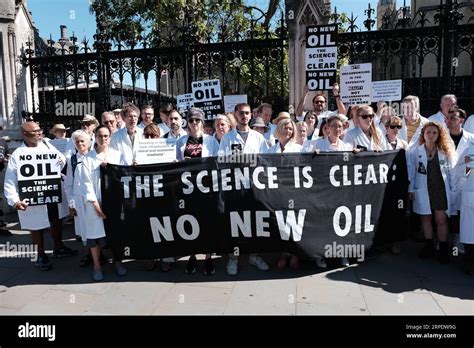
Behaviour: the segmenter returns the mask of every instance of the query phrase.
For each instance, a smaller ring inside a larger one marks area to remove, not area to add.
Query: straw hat
[[[267,126],[266,126],[263,120],[264,119],[260,117],[256,117],[251,124],[251,128],[256,127],[262,127],[266,129],[269,127]]]
[[[291,119],[291,117],[289,113],[287,112],[280,112],[278,116],[272,121],[273,124],[278,125],[279,122],[284,119]]]
[[[90,115],[85,115],[81,121],[79,121],[81,124],[86,123],[94,123],[96,126],[97,127],[99,126],[99,122],[98,121],[94,116]]]
[[[49,133],[53,136],[56,131],[66,131],[70,129],[69,127],[67,128],[63,125],[65,124],[56,124],[50,129]]]

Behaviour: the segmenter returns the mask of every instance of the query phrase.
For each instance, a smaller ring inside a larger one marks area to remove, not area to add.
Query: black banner
[[[408,182],[405,155],[403,149],[399,152],[367,153],[290,154],[286,155],[275,154],[257,155],[250,154],[188,160],[176,163],[129,167],[109,165],[102,169],[102,196],[107,235],[115,252],[124,258],[145,259],[213,252],[218,253],[238,253],[286,251],[310,257],[339,257],[344,249],[358,256],[371,246],[380,220],[394,219],[399,223],[405,219]],[[399,237],[390,226],[380,226],[377,234],[385,241],[396,241]]]

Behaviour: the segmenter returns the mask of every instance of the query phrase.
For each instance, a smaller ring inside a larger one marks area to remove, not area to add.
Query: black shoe
[[[189,259],[186,266],[185,272],[188,274],[192,274],[196,272],[197,262],[196,258],[193,254]]]
[[[209,258],[205,260],[205,265],[204,274],[207,275],[211,275],[215,274],[215,270],[214,263],[212,259],[213,258]]]
[[[442,264],[447,264],[450,262],[449,255],[449,247],[447,242],[440,242],[440,248],[439,252],[438,261]]]
[[[434,246],[429,246],[425,245],[422,250],[418,253],[419,258],[424,259],[433,258],[435,255],[435,251],[433,247]]]
[[[11,232],[4,227],[0,227],[0,236],[11,236],[12,234]]]
[[[82,242],[82,240],[81,236],[76,236],[75,240],[78,242]]]
[[[73,256],[78,254],[78,252],[77,250],[73,250],[63,245],[62,247],[58,249],[54,249],[52,258],[60,258]]]
[[[47,256],[48,255],[40,255],[37,260],[36,263],[36,265],[40,270],[45,271],[52,269],[52,265]]]

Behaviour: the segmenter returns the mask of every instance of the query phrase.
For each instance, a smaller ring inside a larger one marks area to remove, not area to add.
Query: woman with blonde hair
[[[373,108],[368,105],[361,105],[357,110],[355,118],[355,123],[359,126],[348,130],[344,137],[344,142],[348,143],[354,147],[352,148],[368,151],[380,151],[389,150],[390,148],[385,138],[380,130],[376,125],[374,121],[375,114]]]
[[[298,144],[303,146],[304,143],[307,139],[308,129],[308,125],[303,121],[298,121],[296,124],[297,135],[296,140],[296,141]]]
[[[423,233],[425,238],[425,246],[419,254],[420,258],[426,258],[433,257],[435,253],[433,242],[432,214],[435,218],[439,243],[439,262],[444,264],[449,262],[448,236],[448,220],[452,182],[451,171],[455,158],[454,148],[443,126],[435,122],[429,122],[423,126],[417,146],[412,146],[409,151],[408,157],[409,191],[409,197],[413,202],[413,211],[420,215]]]
[[[301,152],[301,145],[296,142],[297,135],[296,126],[293,120],[289,118],[282,118],[278,123],[278,125],[275,131],[274,135],[278,141],[276,144],[269,148],[268,153],[296,153]],[[290,264],[291,269],[299,269],[299,261],[297,256],[286,253],[282,253],[277,263],[277,267],[281,269],[285,268],[287,264],[289,258]]]

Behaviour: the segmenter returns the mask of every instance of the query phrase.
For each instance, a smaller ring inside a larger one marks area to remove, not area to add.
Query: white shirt
[[[471,133],[474,133],[474,114],[470,116],[469,116],[465,122],[463,126],[463,130],[464,129]]]
[[[346,133],[343,140],[354,148],[357,148],[357,146],[361,146],[366,147],[367,151],[382,150],[391,150],[391,146],[388,143],[385,136],[383,135],[378,127],[375,128],[378,134],[380,140],[381,146],[380,148],[377,148],[374,143],[372,138],[369,139],[365,133],[358,127],[348,130]]]
[[[440,111],[439,111],[435,114],[432,115],[427,119],[431,122],[437,122],[443,126],[447,132],[449,132],[446,122],[446,118],[442,112]]]
[[[132,165],[135,152],[138,146],[138,140],[143,137],[143,129],[137,128],[134,137],[134,141],[133,146],[128,133],[127,128],[123,128],[114,133],[111,140],[110,144],[110,148],[118,151],[123,154],[124,165]]]
[[[336,144],[334,148],[329,141],[329,138],[321,138],[316,140],[310,140],[305,142],[303,147],[302,152],[313,152],[317,150],[324,152],[343,151],[353,151],[353,146],[339,139]]]
[[[175,136],[171,131],[171,130],[162,137],[167,138],[173,139],[177,141],[182,137],[183,137],[187,135],[187,133],[184,129],[180,128],[180,130],[178,136]]]
[[[244,153],[264,153],[268,150],[267,144],[264,137],[259,133],[253,130],[249,130],[246,143],[235,128],[224,135],[221,140],[219,148],[219,154],[224,155],[228,155],[232,154],[234,149],[236,149]]]
[[[280,143],[277,143],[267,150],[267,153],[293,153],[297,153],[301,152],[302,146],[292,141],[289,141],[284,147],[284,151],[282,152],[281,149]]]

